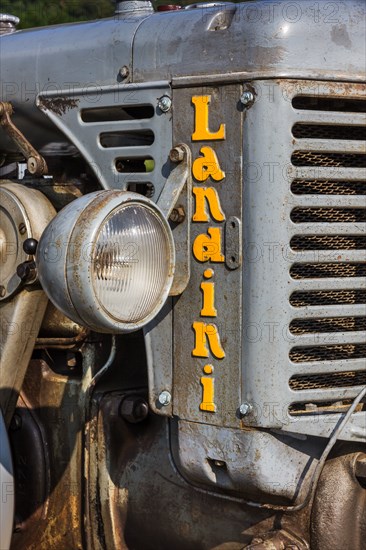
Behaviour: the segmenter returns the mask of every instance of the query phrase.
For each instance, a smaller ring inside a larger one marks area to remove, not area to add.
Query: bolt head
[[[162,96],[158,101],[158,107],[161,111],[165,113],[169,111],[171,108],[171,106],[172,102],[170,97],[168,96]]]
[[[169,220],[174,223],[182,223],[185,219],[185,211],[183,207],[182,206],[178,206],[172,210]]]
[[[254,101],[254,96],[252,92],[248,91],[244,91],[240,98],[241,103],[246,106],[250,104]]]
[[[177,163],[182,161],[184,157],[184,150],[183,148],[178,146],[170,150],[169,156],[171,161]]]
[[[246,416],[251,413],[251,412],[253,408],[251,404],[247,402],[245,402],[240,405],[239,410],[241,416]]]
[[[149,410],[147,402],[140,396],[135,395],[131,396],[128,396],[124,398],[120,406],[119,412],[122,417],[125,420],[131,423],[138,423],[142,421],[147,417]]]
[[[166,406],[170,404],[172,398],[170,392],[169,392],[165,390],[161,392],[158,398],[159,403],[163,406]]]
[[[124,79],[128,77],[129,75],[129,68],[125,65],[126,66],[122,66],[119,70],[119,76]]]

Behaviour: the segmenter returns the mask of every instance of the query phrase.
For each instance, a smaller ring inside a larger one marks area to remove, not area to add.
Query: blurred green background
[[[115,3],[114,0],[0,0],[0,13],[7,13],[18,16],[21,19],[18,28],[25,28],[71,22],[96,19],[100,18],[113,16]],[[160,4],[179,4],[186,5],[194,2],[196,0],[152,0],[155,7]]]

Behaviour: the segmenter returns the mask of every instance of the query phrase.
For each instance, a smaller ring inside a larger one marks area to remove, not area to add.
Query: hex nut
[[[185,151],[184,151],[183,147],[178,146],[171,149],[169,156],[170,160],[175,163],[181,162],[184,158]]]
[[[184,208],[181,206],[179,206],[175,208],[174,207],[170,215],[169,220],[174,223],[181,223],[185,220],[185,216],[186,217]]]
[[[130,423],[138,423],[144,421],[148,414],[148,405],[144,398],[140,396],[132,395],[133,396],[128,396],[123,399],[120,405],[119,412],[120,416],[125,420]]]

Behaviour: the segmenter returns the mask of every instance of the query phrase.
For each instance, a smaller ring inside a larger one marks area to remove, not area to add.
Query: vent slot
[[[304,139],[310,138],[311,139],[340,140],[366,140],[366,126],[338,125],[317,124],[301,123],[296,123],[292,129],[292,133],[295,138]]]
[[[311,222],[320,223],[347,223],[366,222],[366,208],[346,208],[308,207],[296,207],[291,212],[291,220],[295,223],[307,223]]]
[[[102,147],[106,148],[123,147],[130,147],[149,146],[154,143],[154,133],[150,130],[136,130],[125,132],[121,131],[117,132],[110,132],[102,133],[99,138],[100,143]]]
[[[310,346],[308,347],[295,347],[291,349],[289,356],[291,361],[295,363],[327,361],[349,360],[352,359],[366,358],[366,344],[338,344],[336,345]]]
[[[291,267],[290,272],[291,277],[295,279],[327,278],[358,277],[362,277],[366,276],[366,263],[360,263],[311,263],[295,264]]]
[[[337,290],[303,291],[297,291],[291,294],[290,303],[293,307],[304,307],[309,306],[351,304],[366,304],[366,290],[354,289],[356,290]]]
[[[307,180],[295,179],[291,185],[291,190],[293,194],[300,195],[314,194],[333,195],[366,195],[366,181],[353,181],[317,179],[311,180]]]
[[[328,153],[312,151],[295,151],[291,157],[291,162],[294,166],[303,167],[345,167],[362,168],[366,167],[366,154],[348,153]]]
[[[306,110],[323,111],[327,112],[331,111],[335,112],[366,113],[366,101],[362,99],[346,98],[326,97],[314,96],[308,95],[310,96],[297,96],[292,99],[292,105],[295,109],[302,110]]]
[[[154,107],[151,105],[140,105],[136,106],[123,107],[119,106],[84,109],[81,112],[81,118],[83,122],[88,123],[108,122],[115,121],[138,120],[149,119],[153,117],[155,113]]]
[[[350,235],[351,236],[345,235],[296,235],[291,239],[290,244],[291,248],[296,251],[313,250],[361,250],[366,249],[366,236]]]
[[[154,160],[149,157],[139,157],[141,158],[135,157],[137,158],[116,158],[115,165],[117,172],[122,173],[126,173],[130,174],[137,173],[144,173],[151,172],[150,164]]]
[[[294,319],[290,324],[290,332],[295,335],[318,333],[347,332],[366,331],[366,317],[334,317],[332,318],[323,318],[301,319]]]
[[[366,386],[366,371],[346,371],[348,372],[336,373],[331,373],[311,375],[296,375],[291,378],[289,382],[290,388],[295,391],[319,389],[344,388],[358,386]]]

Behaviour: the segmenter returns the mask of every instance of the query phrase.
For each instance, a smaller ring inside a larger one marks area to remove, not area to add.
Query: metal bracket
[[[45,160],[33,147],[13,123],[10,118],[13,113],[13,109],[11,103],[7,102],[0,102],[0,124],[9,136],[19,148],[21,152],[27,160],[27,168],[30,173],[35,176],[41,176],[48,173],[47,165]]]
[[[176,252],[176,258],[175,275],[170,293],[170,295],[175,296],[181,294],[186,288],[190,278],[190,231],[191,209],[191,190],[192,186],[191,177],[191,152],[189,148],[186,144],[179,144],[170,151],[170,161],[176,164],[169,176],[157,203],[165,217],[171,222]]]

